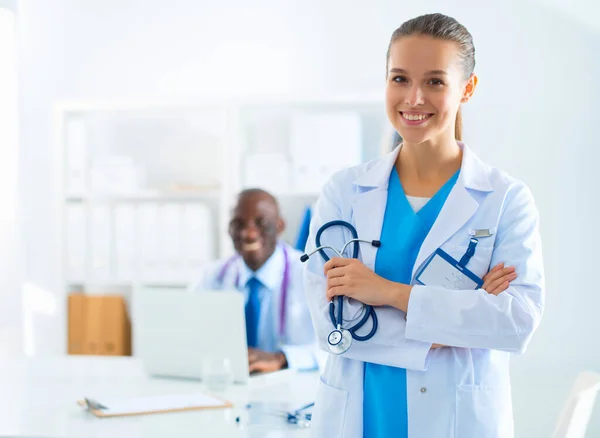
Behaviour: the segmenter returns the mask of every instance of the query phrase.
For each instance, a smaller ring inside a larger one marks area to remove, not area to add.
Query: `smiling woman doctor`
[[[315,250],[315,239],[339,249],[353,237],[346,228],[333,226],[319,234],[319,229],[330,221],[345,220],[355,227],[359,238],[378,243],[361,245],[359,259],[333,257],[327,262],[317,254],[309,258],[305,271],[305,288],[313,321],[321,346],[325,349],[333,327],[328,305],[336,296],[343,296],[344,318],[358,320],[363,303],[373,306],[379,323],[372,339],[352,342],[350,349],[340,354],[330,354],[321,378],[312,423],[313,437],[501,438],[513,437],[509,360],[512,353],[522,354],[541,320],[544,303],[544,278],[537,209],[529,189],[523,183],[484,163],[461,140],[460,105],[468,101],[476,89],[474,47],[470,33],[454,19],[437,13],[409,20],[393,33],[388,51],[386,74],[386,104],[388,117],[404,141],[390,155],[338,173],[325,185],[316,206],[306,251]],[[474,287],[455,287],[435,271],[460,264],[481,281]],[[441,250],[450,257],[445,261],[431,262]],[[479,147],[495,147],[491,142]],[[365,325],[363,335],[371,329]]]

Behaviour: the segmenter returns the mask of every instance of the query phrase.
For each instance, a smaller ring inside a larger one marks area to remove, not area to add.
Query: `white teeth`
[[[260,241],[257,241],[252,243],[243,245],[243,248],[241,248],[245,251],[255,251],[261,248],[261,244]]]
[[[402,113],[402,115],[405,119],[414,121],[419,120],[423,120],[429,117],[429,115],[427,114],[410,114]]]

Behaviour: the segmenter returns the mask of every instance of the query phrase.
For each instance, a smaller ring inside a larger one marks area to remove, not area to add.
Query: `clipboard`
[[[198,410],[230,408],[234,406],[231,402],[209,395],[202,393],[191,393],[187,394],[164,395],[108,400],[101,402],[88,398],[82,400],[78,400],[77,404],[93,414],[97,417],[102,418],[145,415]]]

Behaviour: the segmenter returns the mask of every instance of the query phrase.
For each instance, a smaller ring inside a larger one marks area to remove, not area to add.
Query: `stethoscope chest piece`
[[[350,347],[352,343],[352,335],[350,331],[340,328],[334,330],[329,334],[328,339],[328,347],[332,354],[342,354],[346,352]]]

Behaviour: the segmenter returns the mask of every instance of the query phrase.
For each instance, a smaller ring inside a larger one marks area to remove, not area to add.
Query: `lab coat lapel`
[[[459,180],[450,193],[439,215],[422,245],[413,268],[413,277],[418,267],[438,248],[461,228],[475,213],[479,205]]]
[[[354,222],[357,232],[359,238],[370,241],[380,239],[380,238],[387,200],[387,196],[388,192],[387,187],[374,189],[357,196],[354,205]],[[377,248],[367,243],[360,243],[360,250],[361,259],[366,266],[374,270],[375,260],[377,252]],[[352,250],[351,245],[348,249]]]
[[[413,277],[424,261],[430,257],[432,253],[451,237],[474,215],[480,205],[468,191],[491,192],[493,188],[489,178],[489,168],[479,160],[469,147],[460,141],[459,145],[463,150],[463,159],[459,177],[454,187],[451,191],[438,217],[422,245],[413,268]]]
[[[380,239],[387,201],[389,178],[401,147],[397,147],[391,152],[375,162],[357,181],[357,194],[353,204],[353,221],[357,231],[358,238],[370,241]],[[360,255],[363,262],[366,266],[374,270],[377,248],[367,243],[362,243],[360,247]]]

